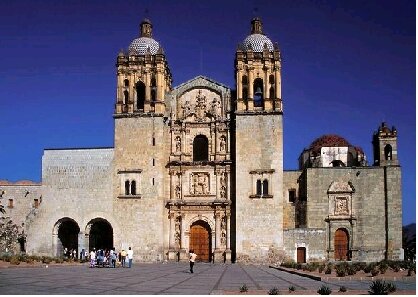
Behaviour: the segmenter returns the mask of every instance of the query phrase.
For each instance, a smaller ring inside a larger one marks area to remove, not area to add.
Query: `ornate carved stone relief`
[[[195,195],[206,195],[210,193],[209,183],[210,181],[209,177],[209,173],[198,173],[194,172],[196,173],[191,173],[190,178],[191,183],[190,188],[190,194]]]
[[[348,215],[349,213],[348,201],[348,197],[335,197],[335,210],[334,214],[337,215]]]
[[[179,116],[184,119],[190,117],[194,118],[195,121],[200,122],[206,121],[212,119],[220,119],[222,115],[222,109],[220,97],[215,93],[208,90],[198,90],[197,95],[192,91],[183,95],[184,97],[180,98],[179,111]]]

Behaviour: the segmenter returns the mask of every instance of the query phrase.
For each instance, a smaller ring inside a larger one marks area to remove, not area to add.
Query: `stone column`
[[[254,101],[253,88],[254,82],[253,73],[254,69],[249,69],[248,72],[248,102],[247,109],[249,110],[253,110],[254,108]]]
[[[180,247],[179,256],[180,260],[187,261],[188,259],[187,249],[185,245],[185,233],[186,229],[185,222],[185,215],[183,214],[181,214],[181,221],[180,234]]]
[[[276,66],[275,69],[275,91],[276,99],[281,99],[281,77],[280,70],[278,66]]]
[[[215,220],[215,243],[214,260],[216,262],[223,262],[223,257],[221,247],[221,215],[219,211],[220,210],[215,210],[215,216],[214,214]]]
[[[80,258],[80,252],[84,249],[86,249],[85,242],[85,237],[84,232],[81,232],[81,230],[78,234],[78,243],[77,258]]]
[[[227,206],[226,215],[225,213],[226,223],[226,243],[225,258],[225,262],[230,263],[231,263],[232,255],[232,253],[230,247],[230,239],[231,235],[230,226],[230,211],[229,206]]]
[[[169,240],[169,248],[170,250],[174,249],[175,243],[175,217],[173,213],[170,213],[169,215],[170,223]]]
[[[238,100],[242,100],[243,99],[242,88],[242,70],[239,69],[237,72],[237,98]]]
[[[267,68],[265,65],[264,74],[264,86],[263,84],[264,90],[264,99],[269,99],[269,71],[265,68]]]
[[[221,233],[221,221],[220,214],[221,213],[217,212],[215,214],[215,248],[216,250],[220,249],[221,241],[220,243]]]

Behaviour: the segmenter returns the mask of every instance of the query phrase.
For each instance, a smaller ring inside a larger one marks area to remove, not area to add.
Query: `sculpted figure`
[[[226,150],[226,140],[225,136],[221,136],[220,139],[220,151],[222,152]]]
[[[181,139],[178,135],[175,140],[176,150],[176,152],[180,152],[181,150]]]

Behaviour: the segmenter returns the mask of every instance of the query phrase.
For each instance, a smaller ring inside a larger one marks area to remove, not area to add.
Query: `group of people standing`
[[[114,247],[109,250],[98,249],[98,250],[94,249],[90,251],[90,268],[99,267],[103,267],[116,268],[117,260],[122,267],[132,268],[133,258],[133,251],[131,247],[126,252],[123,248],[120,253],[117,253]]]

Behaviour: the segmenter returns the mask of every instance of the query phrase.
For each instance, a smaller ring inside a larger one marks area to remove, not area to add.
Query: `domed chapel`
[[[0,189],[7,214],[24,227],[26,241],[19,247],[29,254],[61,256],[66,249],[86,250],[115,247],[118,251],[132,247],[136,261],[145,262],[172,261],[187,261],[189,249],[194,249],[199,261],[259,263],[272,263],[287,258],[300,263],[325,260],[375,261],[402,258],[402,222],[401,169],[397,156],[397,129],[382,122],[372,134],[373,158],[369,165],[364,150],[338,135],[322,135],[301,151],[298,170],[283,170],[283,106],[287,103],[281,92],[281,51],[264,33],[261,19],[255,17],[251,22],[250,33],[237,48],[235,55],[235,83],[234,90],[205,76],[198,76],[177,86],[172,85],[172,74],[161,43],[155,40],[152,23],[147,19],[141,22],[139,37],[132,40],[126,51],[121,51],[116,58],[116,96],[114,104],[114,147],[82,149],[45,149],[42,158],[42,183],[0,181]]]

